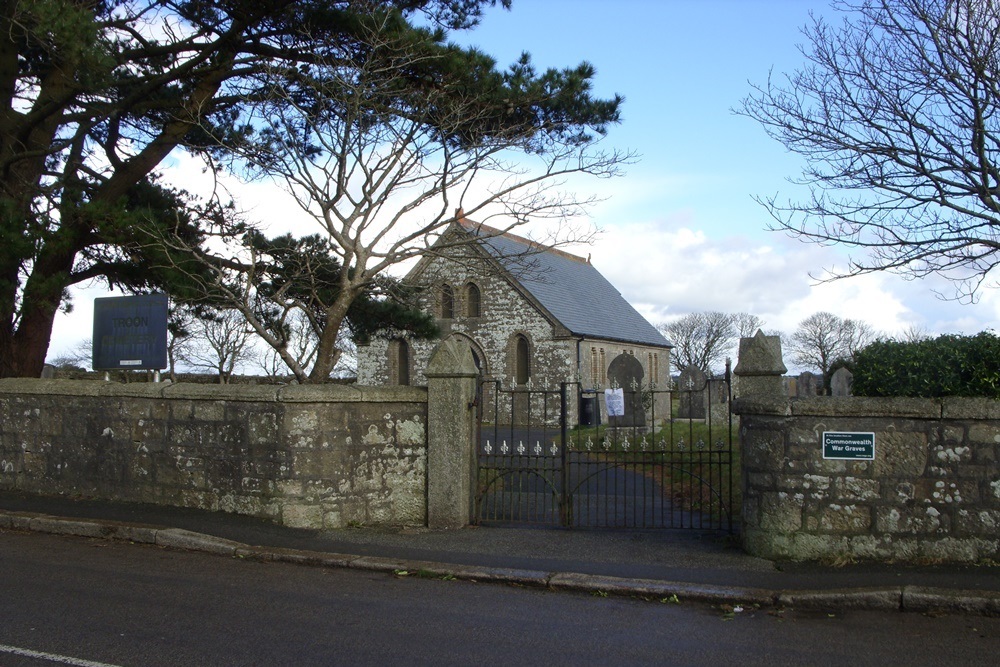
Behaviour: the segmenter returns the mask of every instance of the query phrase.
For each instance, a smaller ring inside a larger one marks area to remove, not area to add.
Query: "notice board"
[[[132,369],[137,370],[159,370],[167,367],[167,321],[168,299],[166,294],[155,293],[146,295],[99,298],[94,300],[92,364],[94,370]]]

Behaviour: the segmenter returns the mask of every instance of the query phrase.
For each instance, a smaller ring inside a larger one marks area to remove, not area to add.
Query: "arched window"
[[[411,380],[410,375],[410,357],[409,344],[404,340],[400,339],[390,340],[389,351],[390,377],[391,384],[400,385],[409,385]]]
[[[454,316],[454,292],[451,286],[447,284],[443,284],[441,287],[441,317],[445,319],[452,319]]]
[[[475,318],[481,317],[481,296],[479,288],[474,283],[468,283],[466,290],[466,317]]]
[[[517,384],[526,384],[531,376],[530,360],[530,354],[529,343],[526,337],[522,335],[518,335],[515,339],[515,379]]]

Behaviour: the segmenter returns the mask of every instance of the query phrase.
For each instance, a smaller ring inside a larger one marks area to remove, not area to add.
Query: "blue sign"
[[[94,299],[94,310],[92,364],[93,370],[131,369],[136,370],[163,369],[167,367],[167,323],[168,295],[156,293],[148,295],[102,298]]]

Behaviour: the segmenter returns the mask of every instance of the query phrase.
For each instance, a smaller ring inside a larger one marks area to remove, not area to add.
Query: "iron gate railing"
[[[504,388],[499,381],[485,381],[481,391],[482,419],[479,431],[476,515],[479,522],[546,524],[568,527],[685,528],[733,531],[734,459],[729,373],[723,381],[707,381],[704,386],[667,389],[633,387],[623,391],[625,415],[602,419],[605,392],[582,389],[578,383],[564,383],[556,391],[529,387]],[[691,408],[703,405],[703,413]]]

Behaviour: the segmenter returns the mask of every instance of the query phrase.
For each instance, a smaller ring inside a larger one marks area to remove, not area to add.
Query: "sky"
[[[822,283],[816,280],[827,268],[844,265],[844,251],[803,243],[767,229],[771,216],[753,197],[790,197],[795,190],[787,179],[799,175],[804,161],[767,136],[759,124],[732,111],[751,90],[751,85],[793,70],[805,61],[797,48],[811,11],[840,21],[822,0],[514,0],[512,10],[490,9],[479,28],[455,37],[458,42],[479,47],[505,66],[527,50],[537,67],[569,67],[585,60],[596,67],[595,94],[604,97],[623,95],[622,124],[611,127],[605,146],[637,151],[641,158],[620,178],[587,183],[603,200],[590,211],[591,220],[601,231],[594,244],[572,250],[585,257],[654,325],[696,311],[748,312],[762,318],[766,329],[791,333],[802,320],[820,310],[863,321],[890,336],[915,328],[930,333],[974,333],[995,327],[1000,313],[1000,292],[986,289],[976,305],[938,299],[950,286],[941,279],[909,281],[885,273]],[[87,289],[76,295],[74,313],[57,319],[49,358],[89,337],[93,297],[106,294]],[[287,211],[272,190],[259,184],[234,189],[243,206],[277,222],[287,218]],[[164,164],[165,173],[184,188],[204,177],[180,155]]]

